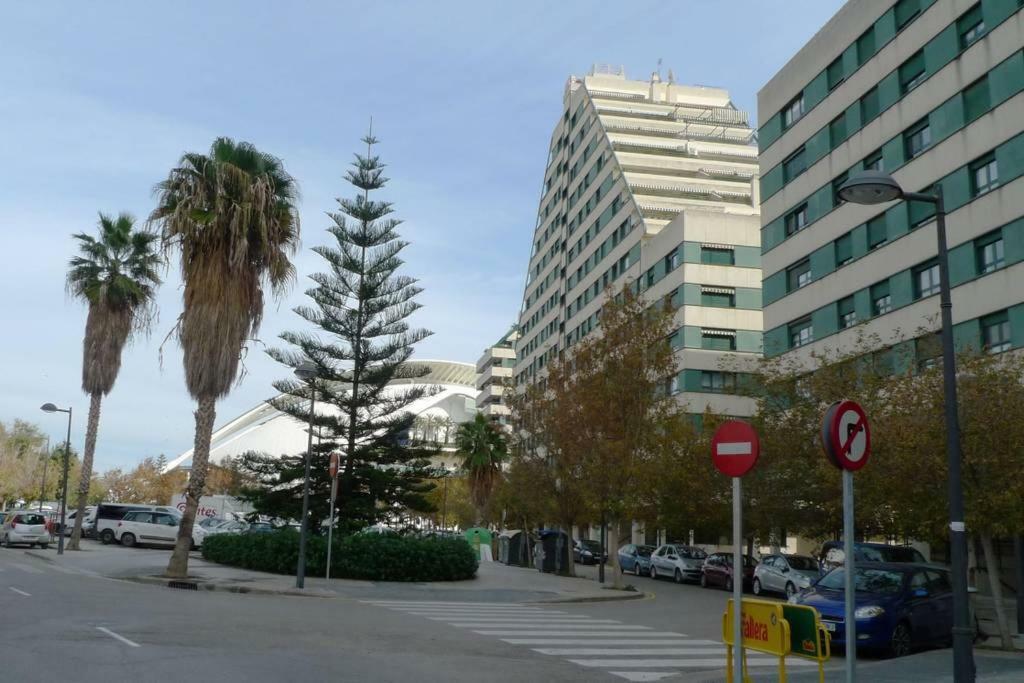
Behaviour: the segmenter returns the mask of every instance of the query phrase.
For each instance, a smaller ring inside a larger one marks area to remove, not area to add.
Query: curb
[[[42,553],[41,551],[29,550],[23,551],[25,555],[41,560],[45,561],[52,564],[56,564],[56,560],[54,558]]]
[[[212,583],[194,579],[186,582],[195,584],[196,590],[205,591],[213,591],[240,594],[273,595],[281,595],[318,598],[335,598],[339,596],[335,593],[313,592],[297,589],[274,589],[236,585]],[[107,577],[119,580],[148,585],[154,585],[168,588],[172,580],[161,576],[124,576],[120,577]]]

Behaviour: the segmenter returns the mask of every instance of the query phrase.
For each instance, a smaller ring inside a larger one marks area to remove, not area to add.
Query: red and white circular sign
[[[844,400],[832,405],[826,413],[822,427],[822,436],[826,454],[832,463],[841,469],[855,471],[861,469],[869,460],[871,444],[869,424],[864,409],[856,402]]]
[[[339,455],[337,452],[333,452],[330,454],[329,467],[329,474],[332,479],[337,476],[339,469]]]
[[[722,473],[731,477],[741,477],[751,470],[758,459],[760,446],[757,434],[749,424],[741,421],[733,420],[724,423],[717,428],[712,440],[712,456],[715,467]]]

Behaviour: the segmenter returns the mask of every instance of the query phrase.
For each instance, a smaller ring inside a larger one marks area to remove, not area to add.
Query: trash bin
[[[491,550],[491,532],[485,528],[475,527],[467,529],[463,534],[473,548],[478,561],[492,561]]]
[[[499,562],[507,565],[524,566],[528,566],[530,554],[527,534],[520,530],[507,530],[500,533],[498,539],[499,549],[498,556]]]
[[[538,556],[538,569],[543,572],[557,572],[569,566],[571,560],[570,553],[571,546],[568,535],[561,531],[553,529],[540,530],[539,537],[541,550]]]

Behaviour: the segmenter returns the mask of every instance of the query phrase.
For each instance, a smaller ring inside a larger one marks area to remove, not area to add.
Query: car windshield
[[[925,563],[926,561],[919,551],[914,548],[907,546],[859,546],[858,550],[865,560],[883,562],[912,563]]]
[[[207,518],[198,523],[200,526],[207,529],[213,528],[223,523],[225,520],[217,518]]]
[[[581,546],[585,549],[593,551],[600,551],[600,544],[598,541],[590,540],[581,540]]]
[[[682,558],[689,559],[697,559],[702,560],[707,558],[707,554],[702,549],[693,547],[679,547],[679,553]]]
[[[637,551],[638,555],[645,557],[649,557],[652,553],[654,549],[650,546],[637,546]]]
[[[38,525],[45,524],[45,518],[39,514],[24,514],[18,516],[17,523],[28,525]]]
[[[903,572],[883,569],[865,568],[856,568],[855,573],[855,592],[860,592],[880,594],[898,594],[902,587]],[[839,568],[830,572],[817,583],[818,587],[839,591],[844,591],[845,569]]]
[[[803,556],[786,556],[786,560],[791,568],[795,570],[814,570],[818,569],[817,563],[812,558]]]

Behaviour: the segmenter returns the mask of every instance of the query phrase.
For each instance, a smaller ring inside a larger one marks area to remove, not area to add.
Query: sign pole
[[[743,579],[742,546],[742,490],[740,477],[732,477],[733,487],[732,493],[733,499],[733,536],[734,544],[732,573],[733,577],[733,660],[734,682],[744,682],[743,657],[742,621],[742,597]]]
[[[334,520],[335,516],[335,504],[338,484],[336,473],[332,478],[330,501],[330,520],[328,530],[328,541],[326,567],[326,578],[330,580],[331,568],[332,544]]]
[[[853,473],[845,468],[842,472],[843,499],[844,570],[845,574],[844,580],[845,606],[844,610],[846,650],[845,659],[845,679],[847,683],[854,683],[856,679],[857,640],[856,636],[855,601],[855,583],[854,578],[855,564],[854,541],[854,502]]]

